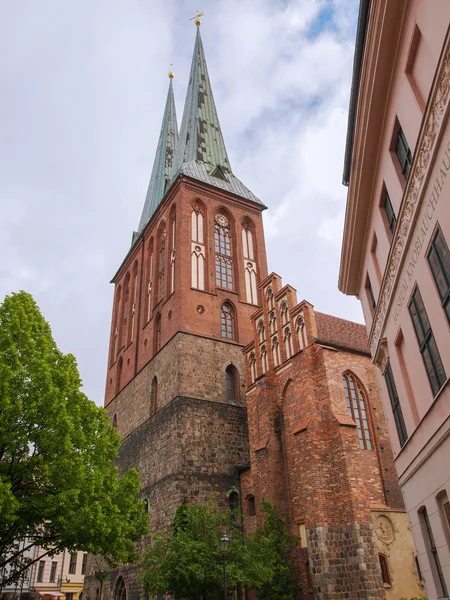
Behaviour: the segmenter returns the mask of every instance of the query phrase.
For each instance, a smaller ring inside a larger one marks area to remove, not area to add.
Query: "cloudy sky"
[[[175,70],[174,85],[179,123],[181,118],[196,30],[190,19],[198,8],[203,11],[202,37],[217,108],[233,171],[269,208],[264,217],[269,267],[298,290],[298,299],[307,298],[318,310],[362,322],[359,302],[338,292],[337,283],[346,192],[341,183],[358,0],[207,0],[203,5],[189,0],[4,0],[0,4],[0,296],[22,289],[33,293],[61,349],[76,355],[87,395],[101,405],[103,401],[113,289],[109,281],[127,252],[143,206],[161,122],[168,83],[167,71]]]

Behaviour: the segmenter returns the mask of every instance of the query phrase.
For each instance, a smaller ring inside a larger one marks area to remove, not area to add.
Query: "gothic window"
[[[169,295],[175,291],[175,271],[176,249],[176,218],[174,209],[171,213],[171,217],[170,222],[171,222],[170,235],[170,274],[169,291]]]
[[[382,580],[385,588],[387,587],[391,587],[391,582],[388,564],[386,556],[382,554],[379,554],[379,559],[382,576]]]
[[[280,306],[280,310],[282,325],[283,326],[287,324],[289,319],[288,311],[288,307],[286,301],[283,301]]]
[[[270,334],[274,334],[277,330],[276,315],[274,309],[269,315],[269,322]]]
[[[252,385],[255,382],[256,378],[256,357],[254,352],[252,352],[249,356],[249,361],[250,373],[251,381]]]
[[[215,242],[216,264],[216,285],[224,288],[233,289],[232,257],[231,246],[231,235],[229,221],[223,214],[217,214],[215,218]]]
[[[242,238],[244,262],[244,269],[246,292],[246,301],[251,304],[258,304],[257,293],[257,272],[254,254],[254,247],[253,240],[252,225],[249,219],[244,219],[242,226]]]
[[[133,341],[135,332],[135,326],[137,305],[138,281],[137,279],[138,267],[137,261],[136,261],[133,268],[133,275],[131,287],[131,295],[130,299],[129,306],[130,313],[128,319],[128,329],[127,344],[129,344]]]
[[[204,218],[202,206],[198,202],[195,202],[192,209],[191,218],[191,284],[194,289],[205,290],[204,274],[205,268],[205,257],[206,255],[204,243]]]
[[[261,360],[261,369],[263,374],[267,372],[268,368],[267,350],[265,345],[264,344],[261,348],[260,356]]]
[[[297,317],[296,326],[296,330],[297,332],[300,349],[301,350],[305,348],[307,344],[306,330],[304,320],[302,316]]]
[[[240,507],[239,495],[236,491],[232,491],[229,495],[228,499],[229,501],[229,507],[231,511],[237,511]]]
[[[150,321],[152,312],[152,304],[154,280],[154,259],[153,238],[149,241],[148,252],[148,262],[147,271],[148,275],[147,294],[147,299],[146,322]]]
[[[280,349],[277,336],[272,337],[272,352],[274,364],[275,368],[281,364],[280,353]]]
[[[289,359],[293,354],[293,344],[291,331],[289,326],[284,329],[284,339],[286,358]]]
[[[274,302],[273,291],[271,287],[269,287],[266,292],[266,296],[268,308],[269,311],[274,309]]]
[[[111,363],[112,365],[115,361],[120,348],[120,326],[121,304],[121,295],[122,289],[120,284],[117,289],[115,309],[113,331],[114,338],[113,351],[113,355],[111,358]]]
[[[130,273],[128,272],[125,277],[124,286],[124,301],[122,309],[122,322],[121,333],[120,348],[127,344],[127,334],[129,322],[130,314]]]
[[[222,305],[221,316],[221,326],[222,338],[230,339],[234,339],[235,330],[234,323],[234,312],[232,306],[227,302]]]
[[[254,496],[250,495],[247,499],[247,512],[249,516],[253,516],[256,515],[256,501]]]
[[[117,414],[115,413],[113,417],[112,424],[113,428],[117,430]]]
[[[259,344],[262,344],[265,340],[265,329],[263,320],[261,319],[258,323],[257,328],[258,334],[258,338]]]
[[[351,372],[346,372],[343,376],[343,382],[348,412],[355,422],[357,426],[358,437],[361,450],[362,449],[372,450],[372,444],[368,419],[365,394],[361,385],[355,376]]]
[[[150,407],[150,416],[151,416],[155,414],[157,410],[157,403],[158,383],[156,375],[155,377],[154,375],[151,385]]]
[[[121,384],[123,365],[123,361],[122,357],[119,358],[117,369],[116,388],[116,394],[118,394],[121,388]]]
[[[231,365],[227,367],[225,372],[226,396],[227,403],[233,404],[236,403],[236,374],[234,369]]]
[[[114,600],[127,600],[127,595],[124,580],[122,576],[120,576],[117,581],[114,596]]]
[[[159,245],[158,268],[158,303],[164,296],[165,277],[166,257],[166,232],[165,228],[161,228],[159,235]]]
[[[155,320],[154,331],[154,352],[155,354],[160,350],[161,346],[161,339],[162,335],[161,324],[161,314],[158,314]]]

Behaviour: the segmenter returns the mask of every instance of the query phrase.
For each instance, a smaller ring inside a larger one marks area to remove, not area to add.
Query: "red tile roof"
[[[364,325],[315,311],[316,324],[317,328],[317,336],[320,341],[366,353],[370,353],[367,336],[366,329]]]

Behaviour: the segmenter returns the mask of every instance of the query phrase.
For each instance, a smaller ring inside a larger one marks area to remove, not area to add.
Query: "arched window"
[[[293,349],[292,336],[291,332],[290,327],[285,327],[284,332],[284,342],[285,346],[286,358],[289,359],[293,354]]]
[[[256,378],[256,357],[254,352],[252,352],[249,356],[249,359],[250,375],[252,385],[255,382]]]
[[[365,394],[361,385],[355,376],[351,372],[346,372],[343,376],[343,382],[348,412],[349,414],[356,422],[359,442],[361,449],[372,450],[372,444],[368,419]]]
[[[129,305],[128,330],[127,341],[127,345],[133,341],[135,332],[135,323],[137,306],[138,280],[138,264],[136,260],[133,269],[133,274],[131,286],[131,296]]]
[[[124,301],[122,307],[122,320],[120,347],[121,348],[127,344],[127,334],[130,315],[130,286],[130,273],[128,272],[125,277],[124,284]]]
[[[145,513],[149,514],[148,513],[149,511],[149,502],[148,498],[144,498],[144,509]]]
[[[123,365],[123,360],[122,355],[119,359],[117,367],[116,387],[116,394],[118,394],[121,388],[121,384]]]
[[[157,409],[157,404],[158,384],[157,377],[155,376],[154,375],[151,385],[150,407],[150,416],[154,415],[156,413]]]
[[[257,293],[257,272],[255,258],[253,238],[252,225],[249,219],[245,218],[242,224],[242,238],[244,262],[244,268],[246,292],[246,299],[249,304],[258,304]]]
[[[176,216],[174,207],[171,211],[170,222],[171,226],[170,227],[170,274],[169,291],[169,295],[175,291],[175,270],[176,248]]]
[[[287,324],[289,319],[288,311],[288,307],[286,301],[283,301],[280,306],[280,313],[281,317],[282,325],[283,326]]]
[[[221,326],[222,338],[229,339],[234,339],[234,312],[232,306],[227,302],[222,305],[221,316]]]
[[[263,320],[261,319],[258,323],[257,328],[258,334],[258,338],[259,344],[262,344],[265,340],[265,329]]]
[[[160,350],[161,346],[162,333],[161,322],[161,314],[158,314],[155,320],[154,331],[154,352],[155,354]]]
[[[205,269],[205,259],[206,255],[204,241],[204,211],[202,205],[195,201],[192,206],[191,221],[191,284],[193,288],[201,290],[205,289],[204,273]]]
[[[158,303],[164,296],[165,279],[166,255],[166,234],[165,225],[163,224],[160,229],[159,233],[158,246]]]
[[[274,306],[274,300],[272,287],[268,287],[270,288],[267,288],[266,295],[268,310],[273,310]]]
[[[147,291],[146,318],[146,322],[150,321],[152,313],[152,307],[153,291],[154,283],[153,285],[154,275],[154,243],[152,237],[148,246],[148,255],[147,272],[148,276]]]
[[[268,368],[268,364],[267,353],[266,345],[262,345],[261,348],[260,356],[261,360],[261,369],[263,374],[267,372]]]
[[[386,556],[382,554],[379,554],[379,559],[381,570],[383,583],[385,588],[390,587],[391,587],[391,582],[389,570],[388,563]]]
[[[277,336],[272,337],[272,352],[274,364],[274,367],[278,367],[281,363],[280,353],[280,349]]]
[[[111,358],[111,366],[115,361],[120,348],[120,326],[121,304],[121,295],[122,289],[120,284],[117,289],[116,298],[114,320],[113,331],[114,333],[113,354]]]
[[[127,597],[125,584],[124,580],[122,576],[120,576],[117,581],[116,583],[114,596],[114,600],[127,600]]]
[[[236,403],[237,389],[237,380],[235,368],[230,365],[227,368],[225,372],[226,394],[226,399],[228,403],[232,404]]]
[[[296,330],[297,332],[300,349],[301,350],[305,348],[307,344],[306,332],[304,320],[302,316],[299,316],[296,321]]]
[[[249,495],[247,499],[247,515],[252,516],[256,515],[256,500],[254,496],[253,495]]]
[[[274,309],[269,315],[269,322],[270,334],[272,334],[276,333],[277,329],[276,316]]]
[[[239,509],[240,507],[239,495],[236,491],[232,491],[229,495],[228,499],[229,501],[229,506],[230,510],[235,511]]]
[[[113,417],[112,424],[113,428],[117,430],[117,413],[115,413]]]
[[[216,264],[216,285],[222,287],[229,289],[233,289],[233,278],[231,240],[231,234],[229,220],[225,215],[218,213],[215,218],[215,242]]]

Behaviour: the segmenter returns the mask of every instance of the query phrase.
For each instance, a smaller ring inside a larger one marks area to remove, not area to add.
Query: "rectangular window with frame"
[[[424,506],[420,512],[423,519],[427,535],[429,545],[429,549],[433,558],[436,569],[436,573],[438,577],[441,589],[441,593],[437,595],[440,597],[448,597],[448,593],[445,581],[443,574],[439,556],[438,551],[435,544],[433,532],[431,526],[426,508]]]
[[[368,275],[367,274],[366,281],[366,285],[365,285],[370,306],[371,307],[372,315],[375,313],[376,309],[376,302],[373,291],[370,279]]]
[[[384,374],[389,396],[394,419],[396,426],[401,448],[406,443],[408,436],[402,413],[401,405],[399,400],[390,362],[388,362]]]
[[[38,565],[37,580],[38,584],[39,583],[43,582],[43,578],[45,566],[45,561],[41,560]]]
[[[399,127],[395,144],[395,152],[399,161],[401,169],[402,174],[406,180],[407,179],[411,168],[412,160],[412,155],[404,133],[401,127]]]
[[[57,562],[56,561],[52,561],[51,566],[50,577],[49,581],[52,583],[54,583],[56,579]]]
[[[70,574],[74,574],[76,573],[77,557],[77,553],[75,552],[70,554],[70,559],[68,573]]]
[[[450,324],[450,252],[444,236],[439,225],[438,226],[432,240],[427,254],[427,258],[442,304],[445,313],[448,321]]]
[[[84,575],[86,574],[87,564],[88,554],[86,553],[83,554],[82,567],[81,574]]]
[[[446,380],[446,374],[427,314],[418,286],[416,286],[408,306],[409,311],[413,324],[420,350],[434,396],[435,396]]]
[[[387,220],[388,225],[391,232],[393,235],[396,227],[397,220],[389,195],[387,191],[385,191],[384,196],[383,207]]]

